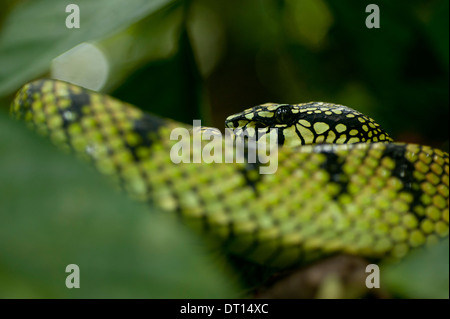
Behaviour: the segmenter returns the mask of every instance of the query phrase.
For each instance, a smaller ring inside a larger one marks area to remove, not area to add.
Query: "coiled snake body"
[[[205,231],[217,240],[230,252],[269,266],[284,267],[335,253],[355,254],[372,259],[385,258],[401,258],[414,248],[435,243],[448,235],[449,211],[449,155],[441,150],[419,145],[396,143],[371,118],[344,106],[326,103],[311,103],[295,105],[264,104],[229,117],[226,122],[227,127],[245,129],[251,134],[257,129],[277,128],[278,142],[283,145],[277,151],[278,169],[274,174],[258,174],[258,164],[238,163],[173,163],[170,158],[170,150],[178,141],[169,139],[172,129],[187,125],[145,114],[137,108],[108,96],[93,92],[62,82],[50,80],[40,80],[26,85],[19,91],[12,105],[12,114],[30,123],[38,132],[48,135],[55,144],[92,160],[99,171],[117,180],[134,198],[151,202],[161,209],[176,212],[188,225]]]

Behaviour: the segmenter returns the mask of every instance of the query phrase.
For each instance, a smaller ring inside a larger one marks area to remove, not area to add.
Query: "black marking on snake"
[[[138,148],[143,146],[147,147],[151,149],[153,143],[153,139],[149,135],[153,133],[158,134],[159,129],[167,125],[166,121],[160,118],[146,114],[144,113],[142,118],[134,121],[133,126],[133,131],[140,136],[141,142],[134,146],[127,143],[126,144],[128,148],[131,152],[133,157],[136,162],[139,162],[140,160],[137,154]]]
[[[284,145],[285,139],[285,137],[283,133],[283,128],[277,128],[277,132],[278,144],[280,145]]]
[[[261,179],[261,175],[259,174],[258,169],[259,171],[259,164],[257,163],[246,163],[244,168],[238,171],[243,175],[247,185],[251,187],[256,193],[257,191],[256,186]],[[257,177],[256,179],[255,179],[251,177],[251,173],[255,171],[256,171],[258,172]]]
[[[58,112],[63,120],[63,130],[66,136],[67,141],[69,141],[68,144],[73,152],[76,153],[76,151],[73,145],[71,137],[68,132],[68,128],[71,124],[75,123],[79,123],[80,119],[84,116],[82,109],[85,106],[90,106],[91,101],[89,93],[83,90],[82,93],[74,93],[70,88],[69,90],[68,98],[71,104],[66,108],[62,109],[58,107]],[[81,126],[82,131],[86,133],[85,128]],[[95,158],[91,157],[91,159],[95,161]],[[53,81],[53,87],[55,84]],[[88,154],[89,156],[92,154]]]
[[[305,140],[301,133],[299,131],[296,125],[295,127],[295,131],[301,142],[301,146],[302,145],[306,144]]]
[[[421,205],[421,200],[420,198],[422,194],[420,190],[420,182],[414,177],[413,173],[415,169],[413,163],[412,163],[406,159],[405,154],[407,152],[406,145],[392,144],[387,144],[385,149],[380,160],[384,158],[384,157],[388,157],[394,160],[395,166],[392,172],[392,176],[397,178],[403,183],[403,187],[400,191],[411,193],[413,197],[413,201],[409,205],[409,212],[414,213],[420,222],[427,217],[425,215],[421,216],[415,213],[414,209],[417,205]]]
[[[247,185],[251,187],[256,193],[257,191],[256,186],[261,179],[261,175],[259,173],[259,168],[261,164],[258,160],[258,156],[256,156],[255,161],[256,159],[256,163],[250,163],[248,162],[249,156],[249,150],[247,142],[247,139],[244,135],[246,146],[245,144],[244,150],[244,154],[239,155],[240,156],[242,156],[245,161],[243,168],[239,169],[238,172],[241,173],[245,180]],[[258,177],[256,179],[251,177],[253,176],[251,175],[256,176]],[[254,174],[256,170],[257,174]],[[237,152],[239,152],[240,153],[241,152],[237,150]],[[236,156],[238,156],[238,155],[237,153]]]
[[[36,81],[32,83],[31,83],[27,91],[27,98],[26,102],[28,103],[30,107],[34,97],[33,98],[34,93],[36,93],[40,95],[42,95],[42,89],[45,82],[46,81]]]
[[[205,233],[212,230],[208,218],[208,214],[207,214],[203,211],[201,217],[200,215],[201,224],[202,222],[201,230]],[[202,197],[197,195],[198,205],[200,207],[206,207],[206,203]],[[192,184],[191,189],[194,194],[200,194],[200,190],[198,186],[197,185],[193,185]],[[180,200],[178,196],[175,196],[177,202],[178,204]],[[181,212],[181,208],[179,204],[176,205],[179,207],[180,214]],[[176,186],[172,185],[169,189],[173,189]]]
[[[34,81],[30,86],[30,90],[32,91],[32,93],[38,92],[37,93],[41,94],[41,91],[43,87],[46,82],[45,80]]]
[[[342,194],[347,192],[349,180],[348,177],[343,170],[343,166],[346,159],[340,157],[334,152],[330,149],[330,150],[322,148],[319,144],[316,148],[320,153],[324,154],[326,158],[324,162],[319,166],[328,172],[330,177],[330,181],[335,183],[339,185],[340,189],[339,193],[335,194],[332,199],[336,200]]]
[[[74,93],[71,89],[69,92],[69,99],[71,103],[69,107],[59,111],[63,120],[63,126],[66,132],[69,125],[73,123],[79,123],[81,119],[84,115],[83,111],[83,107],[91,107],[91,101],[90,96],[88,92],[83,90],[81,93]],[[114,164],[117,174],[119,180],[119,184],[122,189],[127,193],[127,182],[122,173],[123,169],[121,165]],[[114,152],[110,147],[108,150],[109,156],[113,156]],[[112,121],[117,128],[118,125],[117,121],[112,116]],[[84,136],[87,133],[84,127],[82,125],[81,127]],[[69,143],[73,151],[75,151],[72,142]],[[96,158],[91,156],[92,161],[96,161]],[[86,114],[86,116],[93,116],[90,114]],[[67,136],[70,141],[70,136]]]
[[[89,93],[83,91],[82,93],[74,93],[70,90],[68,98],[70,102],[70,106],[64,109],[59,109],[59,112],[63,121],[63,129],[67,129],[69,125],[75,122],[79,122],[79,121],[83,116],[82,108],[85,106],[89,106],[91,102]]]
[[[31,107],[34,97],[32,96],[36,93],[40,95],[42,94],[41,91],[44,81],[36,81],[34,82],[29,84],[29,85],[26,90],[21,90],[20,93],[20,97],[19,101],[20,107],[18,110],[17,114],[18,118],[24,118],[24,117],[28,111],[32,111],[32,107]],[[23,96],[25,95],[27,96],[24,100]]]

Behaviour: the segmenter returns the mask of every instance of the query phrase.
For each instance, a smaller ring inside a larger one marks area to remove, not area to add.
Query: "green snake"
[[[431,245],[449,236],[449,158],[446,152],[426,146],[393,142],[389,136],[373,119],[345,106],[328,103],[316,102],[293,105],[268,103],[251,108],[227,118],[225,126],[246,131],[250,137],[257,130],[275,129],[280,146],[275,154],[279,168],[272,174],[261,174],[258,169],[264,164],[234,161],[230,163],[181,161],[175,164],[170,157],[171,149],[180,141],[169,138],[175,128],[187,128],[191,137],[194,133],[191,126],[144,113],[138,108],[109,96],[94,92],[63,82],[51,80],[39,80],[22,86],[12,103],[11,112],[14,117],[23,119],[39,132],[48,136],[57,145],[92,161],[99,171],[115,180],[135,199],[148,202],[162,210],[177,214],[184,223],[202,232],[219,243],[228,252],[267,266],[288,267],[332,254],[351,254],[373,259],[399,259],[416,248]],[[193,147],[188,159],[196,156],[197,149]],[[202,147],[213,142],[202,140]],[[222,146],[223,140],[217,140],[218,146]]]

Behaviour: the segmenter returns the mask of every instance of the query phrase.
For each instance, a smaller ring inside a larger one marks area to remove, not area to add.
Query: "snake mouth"
[[[225,121],[225,127],[233,129],[242,128],[249,124],[252,121],[246,117],[247,113],[247,112],[244,111],[227,117]]]
[[[247,109],[241,112],[228,116],[225,121],[225,126],[232,129],[243,129],[250,124],[255,127],[267,127],[267,124],[260,121],[258,116],[255,115],[260,111],[261,107],[262,106],[258,105]]]
[[[244,129],[247,127],[251,127],[254,129],[281,128],[285,128],[295,123],[297,118],[298,111],[296,106],[287,104],[265,103],[245,110],[239,113],[229,116],[225,121],[226,127],[237,129]]]
[[[231,118],[227,118],[225,122],[226,129],[227,128],[231,129],[237,132],[252,132],[257,131],[264,130],[268,129],[270,126],[265,123],[262,122],[257,120],[249,120],[243,116],[235,117],[237,116],[232,116]]]
[[[237,117],[233,116],[229,116],[225,121],[225,127],[227,128],[234,129],[238,127],[239,126],[238,121],[240,120],[235,118]],[[249,122],[247,121],[248,122],[244,124],[246,124]]]
[[[244,129],[252,127],[254,129],[258,129],[267,128],[273,125],[272,121],[257,116],[252,112],[245,111],[240,113],[229,116],[225,121],[225,127],[233,129]]]

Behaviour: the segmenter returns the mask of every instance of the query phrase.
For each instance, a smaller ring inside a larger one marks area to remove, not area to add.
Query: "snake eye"
[[[289,106],[281,106],[276,110],[275,114],[275,118],[278,123],[282,124],[286,124],[292,120],[293,116],[293,115]]]

